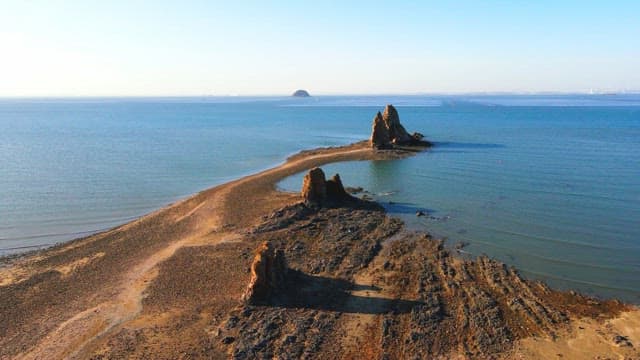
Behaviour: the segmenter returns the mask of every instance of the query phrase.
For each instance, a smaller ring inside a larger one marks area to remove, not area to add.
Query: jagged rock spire
[[[372,148],[377,149],[390,149],[397,145],[428,146],[432,145],[427,141],[423,141],[423,134],[417,133],[409,134],[400,122],[399,116],[397,111],[393,105],[387,104],[382,115],[379,111],[374,118],[372,128],[372,133],[369,141]]]
[[[285,257],[283,250],[275,249],[271,242],[264,242],[258,248],[251,267],[251,277],[249,285],[247,289],[243,295],[243,299],[249,303],[255,304],[267,301],[271,294],[285,287],[285,284],[288,270]]]
[[[390,104],[387,104],[382,115],[382,118],[388,131],[391,142],[400,144],[409,142],[411,139],[405,128],[401,125],[398,113],[394,106]]]
[[[370,140],[370,144],[373,148],[380,149],[384,149],[390,147],[391,139],[389,135],[389,131],[383,118],[382,114],[379,111],[374,118],[372,128],[372,132]]]

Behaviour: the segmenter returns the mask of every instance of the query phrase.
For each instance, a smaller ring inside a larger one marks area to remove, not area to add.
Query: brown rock
[[[321,168],[313,168],[306,174],[303,180],[303,184],[301,192],[305,202],[313,204],[319,204],[325,199],[327,194],[326,190],[326,186],[325,175]]]
[[[344,188],[339,174],[335,174],[331,179],[325,182],[327,198],[337,200],[343,199],[348,196]]]
[[[389,131],[381,113],[378,112],[373,121],[372,130],[372,134],[370,139],[370,143],[373,148],[378,149],[383,149],[390,148],[391,139],[389,135]]]
[[[385,108],[382,118],[388,131],[391,142],[395,144],[401,144],[410,142],[411,138],[404,127],[401,125],[399,117],[397,110],[392,105],[388,104]]]
[[[397,110],[390,104],[385,107],[384,113],[378,112],[373,121],[372,130],[372,134],[370,140],[371,147],[375,149],[390,149],[397,145],[424,146],[432,146],[429,142],[423,140],[424,135],[416,132],[410,135],[400,122],[399,116]]]
[[[243,295],[243,299],[249,303],[260,303],[266,301],[273,292],[284,288],[287,272],[288,271],[286,261],[283,250],[276,250],[270,242],[266,241],[261,244],[258,248],[251,267],[251,277],[249,285],[247,289]]]
[[[313,168],[304,177],[301,193],[307,206],[335,206],[353,198],[346,192],[341,180],[339,174],[335,174],[331,179],[325,181],[325,175],[322,169],[318,168]]]

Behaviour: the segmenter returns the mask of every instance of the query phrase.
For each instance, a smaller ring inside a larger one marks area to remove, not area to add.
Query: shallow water
[[[448,238],[450,243],[469,242],[465,250],[473,254],[486,253],[518,267],[525,275],[546,279],[556,286],[575,288],[602,296],[616,296],[640,303],[640,95],[598,96],[568,96],[448,96],[277,98],[206,98],[170,99],[0,100],[0,253],[8,254],[62,241],[120,224],[207,187],[280,163],[287,155],[306,148],[345,144],[368,137],[372,116],[387,103],[396,104],[406,129],[420,131],[437,144],[432,150],[401,161],[353,162],[324,166],[328,173],[339,172],[347,185],[364,186],[394,214],[401,216],[412,226]],[[284,189],[298,190],[302,180],[299,174],[280,183]],[[416,218],[415,211],[425,210],[430,216]]]

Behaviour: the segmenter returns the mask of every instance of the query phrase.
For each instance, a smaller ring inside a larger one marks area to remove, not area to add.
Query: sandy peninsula
[[[336,161],[391,160],[415,154],[423,148],[372,149],[367,141],[352,145],[301,152],[279,166],[213,188],[114,229],[17,258],[5,259],[0,271],[0,359],[221,358],[311,358],[334,359],[504,358],[515,359],[583,358],[640,359],[640,310],[615,300],[601,301],[578,294],[554,291],[543,284],[522,279],[515,270],[485,257],[472,260],[457,257],[429,235],[407,231],[399,220],[387,216],[380,205],[355,198],[329,206],[307,206],[299,194],[276,191],[276,183],[287,176]],[[258,305],[242,300],[250,280],[255,250],[266,241],[284,252],[288,269],[284,285]]]

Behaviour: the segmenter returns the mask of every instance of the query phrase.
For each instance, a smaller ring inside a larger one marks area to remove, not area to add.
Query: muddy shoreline
[[[283,177],[336,161],[388,160],[411,156],[423,148],[375,151],[362,141],[348,146],[304,151],[288,158],[282,165],[206,190],[114,229],[8,259],[0,270],[0,359],[9,358],[248,358],[406,358],[410,354],[418,358],[547,358],[550,350],[579,359],[585,353],[638,358],[640,319],[638,308],[613,300],[602,301],[573,293],[554,291],[543,284],[522,279],[515,270],[485,257],[470,261],[455,256],[427,234],[407,231],[399,220],[391,218],[375,203],[359,200],[331,208],[309,209],[297,194],[278,192],[275,186]],[[271,241],[284,250],[291,269],[290,286],[261,306],[250,306],[239,300],[249,280],[248,270],[256,246],[263,241]]]

